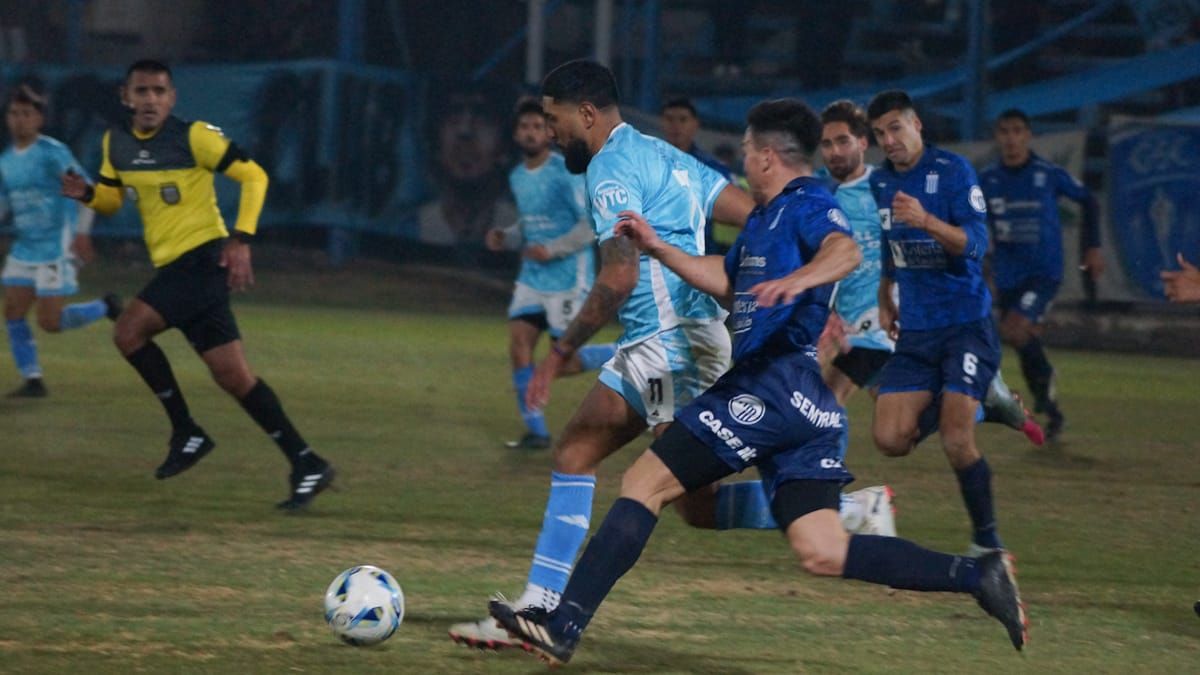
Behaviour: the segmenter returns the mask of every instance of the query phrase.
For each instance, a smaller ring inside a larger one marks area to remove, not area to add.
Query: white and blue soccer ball
[[[338,575],[329,586],[325,595],[325,618],[332,631],[346,643],[357,646],[364,646],[377,644],[389,638],[398,628],[403,619],[405,608],[404,597],[400,586],[392,575],[380,568],[369,565],[361,565],[346,570]]]

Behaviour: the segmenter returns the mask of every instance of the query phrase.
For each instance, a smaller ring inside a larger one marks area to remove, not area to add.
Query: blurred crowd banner
[[[261,223],[266,227],[293,225],[342,228],[402,237],[416,235],[416,210],[428,191],[421,128],[424,86],[418,77],[399,71],[316,60],[281,63],[194,66],[180,67],[173,73],[179,99],[174,114],[188,120],[203,120],[220,127],[269,172],[271,183]],[[118,93],[124,70],[2,65],[0,71],[6,89],[13,83],[29,79],[49,93],[51,104],[46,132],[68,144],[94,178],[100,162],[101,136],[108,125],[127,118]],[[132,206],[107,219],[98,219],[97,233],[124,236],[141,234],[141,224]],[[230,223],[237,213],[238,187],[232,181],[217,179],[220,208]]]
[[[1177,269],[1176,254],[1181,253],[1193,263],[1200,262],[1200,125],[1128,120],[1115,120],[1110,131],[1110,194],[1113,243],[1127,274],[1147,296],[1163,298],[1159,272],[1164,269]]]

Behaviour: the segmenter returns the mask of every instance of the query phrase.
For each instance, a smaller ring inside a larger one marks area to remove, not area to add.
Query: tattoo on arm
[[[564,332],[558,343],[563,350],[573,351],[579,348],[615,317],[619,308],[629,296],[637,280],[640,257],[640,253],[628,238],[619,235],[600,244],[600,271],[581,309]]]

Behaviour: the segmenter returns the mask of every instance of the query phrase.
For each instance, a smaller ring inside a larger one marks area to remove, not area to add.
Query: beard
[[[586,142],[580,138],[569,142],[562,149],[566,168],[571,173],[576,175],[585,173],[592,157]]]
[[[856,171],[859,165],[853,162],[848,161],[840,165],[828,165],[827,168],[831,176],[840,182],[844,180]]]

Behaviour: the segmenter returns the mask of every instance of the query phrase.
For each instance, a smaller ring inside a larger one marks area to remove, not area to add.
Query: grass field
[[[453,645],[445,635],[450,623],[480,617],[491,591],[517,592],[524,579],[547,488],[548,456],[503,450],[499,442],[518,432],[506,360],[502,294],[459,283],[419,289],[408,276],[381,267],[375,274],[260,272],[260,288],[236,304],[252,364],[276,389],[302,433],[340,468],[341,490],[321,496],[309,513],[289,518],[271,508],[286,492],[284,458],[233,402],[217,389],[178,333],[162,338],[196,417],[219,442],[215,452],[189,473],[160,483],[151,476],[165,449],[167,427],[158,404],[111,347],[105,325],[39,339],[51,399],[0,402],[0,672],[278,672],[529,673],[544,667],[523,653],[482,654]],[[1196,362],[1139,356],[1059,352],[1060,390],[1070,427],[1060,448],[1034,450],[1016,433],[990,426],[979,433],[994,470],[1001,532],[1019,558],[1020,578],[1034,628],[1026,654],[1015,654],[1000,627],[964,596],[888,592],[870,585],[805,577],[776,533],[691,531],[668,512],[642,558],[603,606],[570,669],[580,673],[995,672],[1194,672],[1200,661],[1200,622],[1190,607],[1200,596],[1200,452]],[[850,466],[863,486],[887,481],[898,491],[900,533],[935,548],[960,551],[967,542],[967,522],[954,480],[935,442],[900,460],[882,459],[868,444],[870,409],[864,396],[853,402]],[[379,648],[357,649],[339,644],[322,621],[322,593],[334,574],[356,563],[375,563],[396,574],[407,595],[408,613],[399,633]],[[638,446],[614,456],[601,472],[593,522],[604,515]],[[592,382],[588,376],[558,382],[548,416],[558,428]],[[132,291],[149,271],[123,268],[84,285]],[[6,354],[0,384],[6,389],[18,383]],[[1017,387],[1020,374],[1008,358],[1008,380]]]

